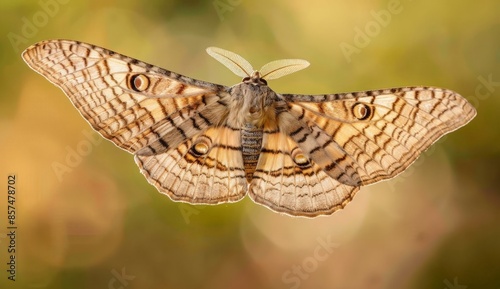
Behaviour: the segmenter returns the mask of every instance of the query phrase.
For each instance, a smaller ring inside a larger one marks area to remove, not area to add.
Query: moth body
[[[275,116],[273,103],[274,103],[277,96],[275,92],[270,89],[267,85],[243,82],[236,85],[231,88],[230,92],[232,99],[231,112],[230,114],[234,115],[235,124],[240,128],[246,127],[247,125],[251,125],[261,129],[265,122],[274,119]]]
[[[279,96],[267,86],[267,82],[261,78],[258,72],[254,72],[253,77],[247,77],[240,83],[230,88],[232,105],[228,119],[228,124],[241,131],[241,141],[243,161],[245,170],[246,180],[250,182],[254,173],[261,150],[262,145],[263,131],[266,124],[273,123],[276,118],[275,101]]]

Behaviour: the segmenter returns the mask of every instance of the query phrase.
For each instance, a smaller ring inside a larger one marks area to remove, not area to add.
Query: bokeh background
[[[226,288],[500,288],[500,146],[498,113],[500,106],[500,2],[495,0],[460,1],[452,0],[314,1],[212,0],[208,1],[54,0],[27,1],[2,0],[0,4],[0,71],[2,82],[0,105],[0,151],[1,155],[0,218],[0,288]],[[471,101],[478,111],[477,117],[468,125],[440,140],[403,174],[392,180],[363,188],[347,207],[331,216],[312,219],[293,218],[275,213],[246,199],[238,203],[214,206],[194,206],[176,203],[156,191],[138,171],[132,156],[99,137],[73,107],[62,92],[26,66],[19,55],[28,46],[43,39],[67,38],[96,44],[194,78],[229,85],[241,80],[205,53],[206,46],[217,46],[239,53],[257,67],[272,60],[284,58],[304,58],[312,63],[307,70],[270,82],[276,92],[309,94],[354,91],[414,85],[430,85],[453,89]],[[17,176],[16,213],[16,282],[8,281],[7,178],[11,173]]]

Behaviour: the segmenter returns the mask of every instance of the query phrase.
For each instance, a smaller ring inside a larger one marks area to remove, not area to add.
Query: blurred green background
[[[1,174],[3,181],[0,200],[0,288],[426,288],[500,288],[500,146],[498,112],[500,105],[500,2],[495,0],[461,1],[400,0],[308,1],[217,0],[213,1],[3,0],[0,4],[0,55],[2,88],[0,130]],[[284,58],[302,58],[311,62],[309,69],[271,82],[270,86],[277,92],[310,94],[342,92],[414,85],[428,85],[449,88],[461,93],[478,109],[478,115],[471,123],[438,142],[404,173],[393,180],[363,188],[346,208],[330,216],[313,219],[293,218],[275,213],[246,199],[238,203],[214,206],[197,206],[175,203],[148,184],[134,163],[133,157],[96,135],[60,90],[27,67],[20,57],[22,50],[39,40],[67,38],[96,44],[194,78],[231,86],[241,80],[205,53],[206,46],[217,46],[236,52],[258,67],[272,60]],[[10,173],[17,176],[17,196],[16,281],[8,281],[7,177]]]

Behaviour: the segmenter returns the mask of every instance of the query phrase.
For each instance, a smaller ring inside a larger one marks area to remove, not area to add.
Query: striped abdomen
[[[244,167],[247,180],[249,182],[251,181],[254,172],[260,155],[262,144],[263,131],[253,126],[247,125],[241,132],[242,151],[243,157]]]

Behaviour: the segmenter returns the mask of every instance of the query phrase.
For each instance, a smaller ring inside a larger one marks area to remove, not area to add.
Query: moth
[[[81,114],[97,132],[123,149],[133,154],[136,163],[149,182],[173,200],[195,204],[214,204],[238,201],[248,194],[253,201],[275,211],[294,216],[312,217],[330,214],[349,203],[361,186],[392,178],[403,171],[425,150],[440,137],[463,126],[473,119],[476,114],[474,107],[460,95],[448,89],[418,86],[345,93],[314,95],[282,94],[273,91],[266,82],[300,70],[310,65],[306,60],[287,59],[270,62],[257,71],[242,57],[229,51],[213,47],[206,49],[209,54],[243,79],[240,83],[230,87],[193,79],[91,44],[66,40],[49,40],[34,44],[23,52],[22,57],[31,68],[62,89]]]

